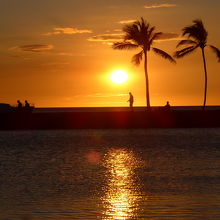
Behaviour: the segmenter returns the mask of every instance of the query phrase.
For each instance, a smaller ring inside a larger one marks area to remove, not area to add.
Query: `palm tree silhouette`
[[[146,96],[147,108],[150,109],[150,103],[149,86],[148,67],[147,69],[148,59],[148,52],[152,49],[155,53],[168,60],[175,63],[175,61],[169,54],[162,50],[154,47],[152,47],[153,43],[162,35],[162,32],[154,32],[155,30],[155,26],[151,27],[149,23],[148,23],[141,17],[140,21],[136,21],[131,24],[127,25],[124,26],[123,31],[125,34],[123,38],[125,40],[122,42],[115,42],[113,45],[113,49],[118,49],[120,50],[129,49],[127,50],[140,48],[141,50],[140,52],[136,54],[132,57],[132,61],[135,65],[139,65],[144,55],[144,65],[146,84]]]
[[[198,19],[197,19],[193,21],[193,25],[187,26],[182,29],[182,36],[187,36],[187,40],[182,40],[178,43],[176,47],[185,46],[187,46],[186,47],[182,49],[175,52],[174,57],[179,58],[183,57],[188,54],[189,54],[195,50],[200,47],[202,52],[202,56],[203,60],[205,77],[204,96],[203,109],[205,109],[206,102],[207,88],[208,79],[207,76],[207,71],[205,53],[205,48],[207,45],[207,39],[208,33],[204,27],[202,20]],[[210,45],[208,45],[213,51],[216,55],[218,59],[218,62],[220,62],[220,50],[214,46]]]

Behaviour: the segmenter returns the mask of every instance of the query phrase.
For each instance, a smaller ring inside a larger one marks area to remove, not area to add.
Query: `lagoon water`
[[[220,219],[220,128],[212,128],[208,129],[158,129],[136,130],[77,130],[37,131],[0,131],[0,220],[36,220],[111,219],[121,220],[134,219],[149,219],[153,220],[166,219]]]

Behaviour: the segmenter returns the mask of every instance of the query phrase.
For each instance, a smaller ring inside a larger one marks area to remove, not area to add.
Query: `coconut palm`
[[[186,36],[188,38],[183,40],[182,40],[178,43],[176,47],[185,46],[184,48],[175,52],[174,57],[179,58],[183,57],[188,54],[192,53],[194,51],[198,48],[200,48],[201,49],[204,67],[205,78],[204,95],[203,109],[205,109],[206,102],[207,88],[207,81],[208,83],[207,75],[207,71],[205,53],[205,46],[209,46],[216,55],[218,59],[218,62],[220,62],[220,50],[214,46],[210,45],[207,45],[207,39],[208,33],[204,27],[202,20],[198,19],[197,19],[193,21],[193,25],[187,26],[182,29],[182,36]]]
[[[152,47],[153,43],[162,35],[162,32],[155,32],[155,28],[153,25],[153,27],[142,18],[141,17],[140,21],[136,21],[131,24],[125,25],[123,29],[124,35],[123,39],[125,40],[122,42],[117,42],[113,44],[113,49],[117,49],[121,50],[128,49],[128,50],[133,49],[141,49],[139,52],[132,57],[132,61],[135,65],[139,65],[143,57],[144,57],[144,66],[146,82],[146,98],[147,106],[150,110],[150,103],[149,86],[148,67],[147,69],[148,59],[148,53],[151,49],[152,50],[157,54],[166,59],[167,59],[172,62],[176,62],[175,61],[169,54],[162,50],[154,47]]]

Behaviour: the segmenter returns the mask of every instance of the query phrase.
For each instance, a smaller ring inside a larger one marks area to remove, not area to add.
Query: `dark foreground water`
[[[8,131],[0,132],[0,220],[31,220],[116,219],[148,219],[152,220],[163,219],[220,219],[220,129],[150,129],[148,130],[94,130],[40,131]]]

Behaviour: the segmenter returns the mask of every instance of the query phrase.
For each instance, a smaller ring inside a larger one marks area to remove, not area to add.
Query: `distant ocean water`
[[[151,219],[155,220],[164,219],[220,219],[220,128],[210,128],[208,129],[140,129],[134,130],[130,129],[124,130],[67,130],[25,131],[0,131],[0,220],[41,220],[104,219]]]

